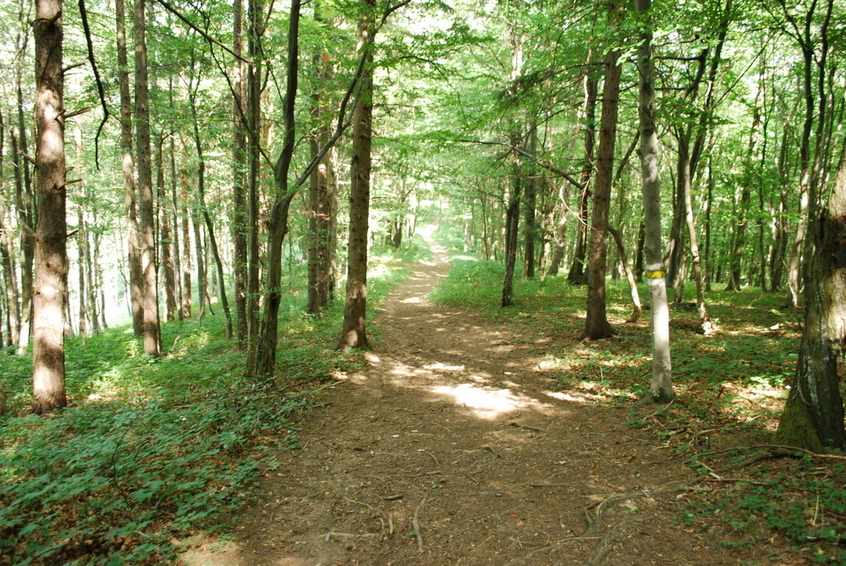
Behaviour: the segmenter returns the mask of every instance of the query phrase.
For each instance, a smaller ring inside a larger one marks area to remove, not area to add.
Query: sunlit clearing
[[[484,389],[471,384],[461,384],[455,387],[447,386],[432,387],[431,392],[452,398],[453,402],[472,410],[474,415],[481,418],[494,419],[504,413],[525,408],[543,409],[549,407],[534,399],[523,395],[516,394],[507,389],[494,390]]]

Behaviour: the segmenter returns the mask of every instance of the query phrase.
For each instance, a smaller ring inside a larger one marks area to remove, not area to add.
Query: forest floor
[[[392,292],[374,322],[377,339],[366,370],[322,391],[319,406],[299,422],[298,448],[277,453],[277,464],[264,470],[254,502],[241,511],[230,537],[192,539],[183,559],[187,566],[484,565],[656,565],[805,564],[812,558],[775,539],[764,545],[723,544],[728,540],[742,541],[743,533],[696,529],[679,523],[679,507],[691,493],[712,489],[714,479],[694,472],[685,458],[677,458],[652,432],[628,426],[633,411],[645,417],[656,407],[633,408],[598,403],[586,392],[561,390],[545,374],[535,346],[544,339],[524,328],[508,327],[475,314],[431,303],[426,295],[450,270],[445,251],[435,243],[436,261],[414,266],[415,274]],[[736,437],[714,439],[716,449],[750,440]]]

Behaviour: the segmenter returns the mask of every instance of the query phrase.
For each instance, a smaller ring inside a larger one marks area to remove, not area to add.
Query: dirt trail
[[[626,427],[627,410],[596,405],[582,394],[555,391],[553,380],[543,377],[539,356],[544,344],[466,312],[430,303],[426,295],[448,271],[444,250],[436,246],[437,261],[416,266],[416,274],[392,292],[375,323],[381,331],[367,371],[329,390],[322,398],[326,405],[305,417],[299,437],[302,448],[278,454],[279,466],[262,477],[258,501],[246,510],[237,525],[234,542],[203,544],[189,551],[184,560],[190,566],[474,565],[736,565],[755,557],[734,554],[710,534],[687,532],[675,523],[677,499],[685,493],[676,489],[692,479],[687,464],[664,451],[654,435]]]

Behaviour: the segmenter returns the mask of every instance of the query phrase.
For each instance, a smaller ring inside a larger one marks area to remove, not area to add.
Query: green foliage
[[[69,408],[57,415],[41,418],[27,414],[31,390],[31,364],[28,358],[0,357],[0,368],[9,394],[11,415],[0,422],[0,565],[61,564],[88,565],[175,563],[174,540],[202,529],[220,528],[222,516],[250,498],[250,486],[262,467],[278,467],[272,451],[296,445],[295,412],[310,407],[313,389],[362,366],[359,355],[334,353],[343,305],[337,304],[320,318],[302,313],[302,293],[286,294],[276,377],[264,382],[243,377],[244,356],[226,339],[223,314],[163,326],[163,340],[167,354],[159,360],[143,356],[131,330],[111,330],[92,338],[67,340]],[[371,306],[375,306],[410,270],[391,268],[375,273],[370,280]]]
[[[701,493],[694,497],[686,498],[680,513],[682,523],[701,531],[712,531],[715,526],[731,536],[723,544],[738,548],[770,540],[775,532],[790,544],[805,548],[816,562],[844,564],[846,552],[841,545],[846,539],[846,526],[843,521],[846,511],[846,465],[840,463],[832,465],[809,456],[800,454],[793,460],[759,465],[743,474],[745,478],[737,480],[724,489]],[[694,458],[693,463],[706,471],[698,459]]]

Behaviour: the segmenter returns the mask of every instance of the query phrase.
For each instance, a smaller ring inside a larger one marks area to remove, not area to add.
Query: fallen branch
[[[418,552],[422,552],[424,543],[422,535],[420,531],[419,518],[419,513],[428,496],[424,496],[415,508],[413,515],[412,522],[413,527],[417,541],[418,548]]]

